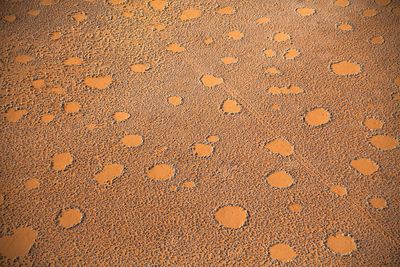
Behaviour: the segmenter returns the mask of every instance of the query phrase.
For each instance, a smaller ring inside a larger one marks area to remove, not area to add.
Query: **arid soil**
[[[400,0],[328,0],[324,1],[288,0],[195,0],[0,0],[0,98],[1,104],[0,215],[0,266],[275,266],[400,266],[400,108]]]

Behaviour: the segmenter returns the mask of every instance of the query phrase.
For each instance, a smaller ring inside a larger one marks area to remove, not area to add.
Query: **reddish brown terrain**
[[[280,266],[400,266],[400,150],[400,0],[328,0],[324,1],[286,0],[251,1],[227,0],[178,1],[164,0],[0,0],[0,99],[1,103],[0,214],[0,266]]]

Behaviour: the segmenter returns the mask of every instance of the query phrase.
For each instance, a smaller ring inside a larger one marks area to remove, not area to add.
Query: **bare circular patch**
[[[374,36],[376,37],[372,37],[370,40],[371,43],[375,45],[380,45],[384,43],[385,41],[385,40],[383,36]]]
[[[332,63],[330,66],[331,71],[336,74],[339,75],[355,75],[360,73],[361,72],[361,68],[360,64],[351,62],[349,61],[338,61],[340,62]]]
[[[25,64],[33,60],[34,58],[28,55],[19,55],[15,57],[15,62],[23,64]]]
[[[16,15],[7,15],[3,17],[3,20],[10,23],[14,22],[16,19],[17,18]]]
[[[76,113],[80,112],[81,104],[77,102],[69,102],[64,104],[64,109],[67,114]]]
[[[148,64],[135,64],[131,65],[131,71],[135,73],[144,73],[150,69],[150,65]]]
[[[175,174],[175,170],[171,165],[167,164],[156,164],[147,171],[147,175],[150,179],[154,180],[158,180],[162,181],[171,179],[174,175]]]
[[[329,122],[331,118],[330,112],[323,108],[316,108],[306,113],[304,118],[305,120],[308,125],[316,127],[316,126],[320,126]]]
[[[341,23],[337,24],[337,28],[342,31],[346,32],[351,31],[353,30],[353,26],[347,22],[343,23]]]
[[[112,184],[114,179],[122,175],[124,168],[125,167],[121,164],[108,164],[103,167],[102,171],[98,173],[94,176],[94,180],[96,180],[100,185],[111,184]]]
[[[68,229],[80,224],[83,218],[83,214],[79,209],[75,208],[70,208],[62,210],[58,218],[58,222],[60,226],[66,229]]]
[[[337,0],[333,3],[337,6],[342,7],[346,7],[350,5],[350,4],[349,0]]]
[[[185,10],[181,13],[180,17],[181,21],[187,21],[199,18],[200,17],[202,13],[201,10],[191,8],[186,10]]]
[[[381,129],[383,126],[383,122],[377,119],[373,118],[367,118],[364,122],[364,124],[368,129],[373,130]]]
[[[143,143],[143,137],[140,135],[125,135],[121,140],[122,144],[126,146],[127,147],[138,147],[142,145]]]
[[[286,140],[282,138],[278,138],[266,144],[265,147],[266,148],[273,153],[278,154],[284,157],[286,157],[292,155],[294,151],[294,147]]]
[[[116,122],[122,122],[128,119],[129,117],[130,119],[130,114],[125,112],[118,112],[114,113],[113,117]]]
[[[384,198],[380,197],[373,197],[368,200],[368,201],[371,206],[376,209],[381,210],[387,208],[387,202]]]
[[[149,3],[150,7],[157,11],[162,11],[166,8],[167,4],[167,0],[151,0]]]
[[[238,58],[234,57],[223,57],[222,59],[221,57],[221,61],[225,64],[227,65],[236,63],[238,62]]]
[[[40,181],[39,180],[35,178],[31,178],[31,179],[26,180],[24,183],[25,188],[28,190],[36,189],[39,188],[40,184]]]
[[[390,4],[391,2],[391,0],[375,0],[375,4],[376,3],[381,6],[386,6]]]
[[[213,38],[209,37],[205,39],[204,38],[204,43],[207,45],[209,45],[214,42]]]
[[[370,159],[366,158],[359,158],[351,161],[351,166],[357,170],[359,172],[364,175],[371,175],[376,172],[379,168],[379,166],[377,163]]]
[[[87,16],[85,12],[81,11],[79,12],[75,12],[77,13],[72,14],[72,18],[77,22],[79,23],[84,21],[87,20],[88,17]]]
[[[240,112],[241,112],[242,107],[241,106],[236,100],[228,99],[224,101],[221,108],[224,113],[229,114],[236,114]]]
[[[177,106],[181,105],[183,101],[182,97],[178,96],[171,96],[169,97],[168,98],[168,103],[173,106]]]
[[[220,8],[215,12],[222,15],[231,15],[235,13],[235,9],[233,7],[227,6],[225,7]]]
[[[245,209],[240,206],[234,205],[228,205],[222,207],[217,210],[215,214],[215,218],[219,224],[227,228],[234,229],[238,229],[242,227],[246,222],[248,217],[248,213]]]
[[[373,146],[382,150],[390,150],[395,149],[398,145],[399,143],[397,139],[391,136],[385,135],[375,135],[370,138],[370,141]]]
[[[111,74],[106,76],[90,77],[86,77],[84,80],[85,85],[91,88],[96,89],[102,90],[107,88],[108,87],[109,87],[112,82],[112,78]]]
[[[202,82],[204,86],[209,87],[211,88],[221,84],[224,82],[223,79],[210,74],[206,74],[201,77],[201,82]]]
[[[272,187],[281,189],[290,187],[294,182],[294,180],[291,175],[284,171],[278,171],[271,174],[267,177],[267,181],[270,186]]]
[[[290,35],[282,32],[278,32],[274,34],[273,39],[274,41],[279,42],[284,42],[290,40]]]
[[[287,60],[291,60],[294,59],[299,56],[300,52],[296,49],[294,48],[292,48],[288,50],[284,53],[283,57]]]
[[[42,122],[47,124],[48,123],[52,122],[54,119],[54,115],[50,114],[44,114],[40,119]]]
[[[350,254],[357,249],[357,246],[354,240],[351,236],[345,235],[341,233],[337,233],[336,235],[332,235],[328,237],[327,241],[327,245],[329,249],[333,252],[337,254],[343,255],[347,255]]]
[[[269,249],[269,253],[272,259],[277,260],[284,263],[287,263],[293,260],[297,255],[297,254],[293,249],[292,247],[287,244],[283,243],[278,243],[280,244],[275,244],[270,247]]]
[[[230,39],[235,40],[237,41],[242,39],[244,36],[244,34],[240,31],[237,30],[229,32],[226,34]]]
[[[185,51],[186,49],[182,46],[176,43],[173,43],[169,45],[166,48],[166,50],[174,53],[180,53]]]
[[[212,146],[208,144],[197,143],[193,145],[193,153],[198,157],[210,157],[213,153],[214,149],[213,146]]]
[[[186,181],[182,183],[182,187],[187,188],[194,188],[196,185],[197,184],[193,181]]]
[[[289,207],[288,207],[291,212],[297,213],[301,212],[302,208],[302,206],[301,205],[297,203],[292,203],[294,204],[289,205]]]
[[[279,75],[283,73],[276,67],[272,66],[273,67],[268,67],[265,69],[265,73],[269,75]]]
[[[315,9],[306,7],[301,7],[303,8],[297,8],[296,11],[299,15],[304,17],[313,15],[314,13],[315,15]]]
[[[260,17],[262,18],[258,18],[256,21],[257,24],[260,25],[265,24],[269,22],[270,22],[270,18],[266,17]]]
[[[266,49],[265,51],[264,49],[264,54],[267,58],[271,58],[275,56],[276,56],[276,52],[274,50],[270,49]]]
[[[330,191],[335,194],[341,197],[345,196],[346,194],[347,196],[347,189],[343,186],[338,185],[334,185],[330,187]]]
[[[69,66],[74,66],[81,65],[83,61],[81,58],[77,57],[69,57],[71,58],[67,58],[64,62],[64,65]]]
[[[13,260],[19,257],[23,257],[27,256],[31,248],[35,242],[39,232],[30,227],[20,227],[13,230],[13,234],[4,236],[0,238],[0,255],[4,256],[9,259]]]
[[[219,136],[213,135],[211,135],[207,137],[207,141],[213,143],[218,142],[220,140]]]
[[[71,165],[73,162],[73,158],[71,154],[72,153],[66,152],[62,153],[56,154],[53,156],[53,169],[57,171],[61,171],[65,170],[67,166]]]
[[[372,17],[377,15],[378,13],[379,12],[375,9],[367,9],[363,11],[363,16],[366,17]]]
[[[23,109],[19,110],[18,110],[14,108],[9,108],[5,114],[6,119],[10,122],[15,123],[19,121],[24,116],[28,113],[28,111]]]

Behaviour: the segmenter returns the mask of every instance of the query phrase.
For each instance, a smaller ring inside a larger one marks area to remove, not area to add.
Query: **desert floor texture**
[[[191,1],[151,0],[0,0],[0,99],[1,103],[0,216],[0,266],[386,266],[400,266],[400,155],[399,151],[400,119],[400,0],[331,0],[321,1],[291,0],[240,1],[216,0]]]

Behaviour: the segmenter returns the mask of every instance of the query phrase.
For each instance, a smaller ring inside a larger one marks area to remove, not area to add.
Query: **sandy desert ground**
[[[0,98],[1,104],[0,215],[0,266],[375,266],[400,266],[400,159],[399,146],[400,122],[400,0],[252,0],[248,1],[228,0],[177,1],[165,0],[0,0]]]

